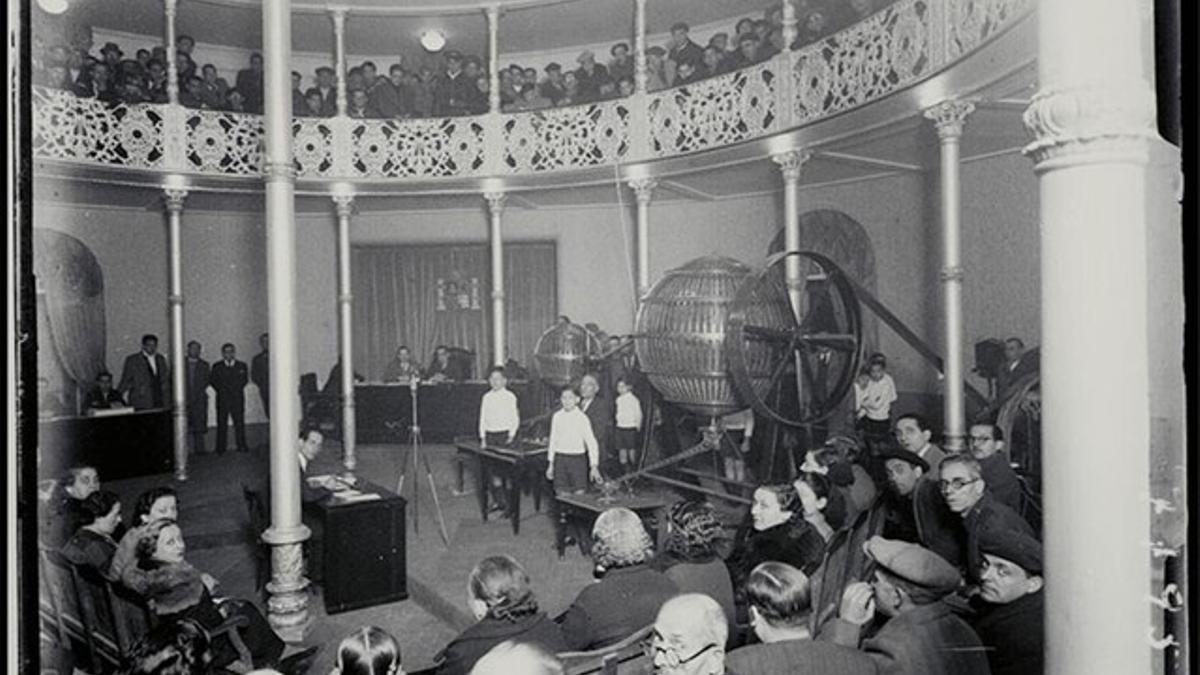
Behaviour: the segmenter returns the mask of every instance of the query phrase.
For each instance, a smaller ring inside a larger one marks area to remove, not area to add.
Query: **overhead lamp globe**
[[[432,29],[422,33],[420,37],[420,43],[427,51],[436,53],[440,51],[445,47],[446,41],[444,34],[440,30]]]
[[[67,11],[69,7],[67,0],[38,0],[37,3],[40,9],[50,14],[61,14]]]

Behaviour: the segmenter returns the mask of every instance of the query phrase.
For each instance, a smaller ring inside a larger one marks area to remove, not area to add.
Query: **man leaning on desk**
[[[104,410],[127,407],[119,392],[114,388],[112,374],[106,371],[101,371],[96,378],[96,386],[89,392],[85,401],[85,410]]]

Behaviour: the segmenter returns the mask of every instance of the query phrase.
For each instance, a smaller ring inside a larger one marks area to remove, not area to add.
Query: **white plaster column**
[[[488,29],[489,109],[490,113],[499,113],[501,109],[500,82],[499,71],[498,24],[500,11],[498,5],[489,5],[486,9],[486,14]]]
[[[784,182],[784,251],[800,251],[799,195],[801,170],[803,166],[811,157],[811,151],[797,149],[773,155],[772,159],[779,166]],[[797,257],[791,256],[785,260],[785,282],[793,311],[798,315],[801,309],[801,295],[805,280],[802,278],[801,262]]]
[[[940,277],[943,286],[944,320],[943,444],[947,451],[958,452],[965,449],[964,334],[964,322],[962,306],[962,289],[964,273],[961,260],[960,153],[960,140],[966,118],[974,109],[973,103],[960,100],[946,100],[924,111],[924,116],[934,122],[939,140],[940,168],[940,213],[943,253]]]
[[[493,365],[503,366],[507,360],[505,296],[502,227],[502,214],[506,200],[506,193],[497,191],[483,193],[488,205],[490,220],[490,247],[491,259],[492,293]]]
[[[784,44],[783,52],[788,52],[798,36],[798,19],[793,0],[782,0],[782,33]]]
[[[347,470],[353,471],[356,467],[356,426],[352,323],[353,301],[351,279],[350,227],[354,206],[354,195],[347,191],[333,195],[337,217],[338,310],[339,354],[340,361],[343,464]]]
[[[335,40],[336,106],[336,114],[340,117],[346,116],[348,108],[348,103],[346,83],[347,75],[345,48],[345,30],[346,10],[341,8],[329,9],[333,23]]]
[[[188,480],[187,468],[189,455],[187,419],[185,347],[184,322],[184,301],[182,275],[181,221],[184,201],[188,191],[175,188],[166,188],[163,193],[168,219],[170,335],[170,353],[171,401],[175,472],[176,481]]]
[[[1038,174],[1041,241],[1041,375],[1046,601],[1046,673],[1152,673],[1151,626],[1151,575],[1149,481],[1150,470],[1147,236],[1153,197],[1147,190],[1150,150],[1156,140],[1152,52],[1151,9],[1138,0],[1044,0],[1038,4],[1039,35],[1037,59],[1039,89],[1024,117],[1035,140],[1026,148]],[[1156,354],[1154,358],[1179,359],[1180,354]],[[1087,30],[1081,30],[1080,17],[1087,16]]]
[[[645,93],[647,89],[648,78],[646,56],[646,19],[645,10],[646,0],[635,0],[635,24],[634,47],[634,74],[635,92],[640,93]]]
[[[270,365],[270,500],[271,524],[262,539],[271,546],[272,575],[268,585],[268,620],[283,640],[293,642],[302,640],[310,622],[308,611],[308,580],[304,577],[302,543],[311,534],[301,521],[301,512],[297,441],[300,420],[296,304],[296,250],[294,208],[294,172],[292,146],[290,81],[291,43],[290,0],[263,0],[264,108],[264,154],[266,222],[268,324]]]
[[[658,184],[657,180],[650,178],[631,179],[628,184],[635,194],[637,206],[635,226],[637,290],[639,306],[650,289],[649,250],[649,207],[654,191]]]
[[[167,71],[167,86],[168,104],[178,104],[179,92],[176,38],[176,29],[175,22],[177,14],[177,0],[164,0],[165,26],[165,49],[167,61],[166,65]]]

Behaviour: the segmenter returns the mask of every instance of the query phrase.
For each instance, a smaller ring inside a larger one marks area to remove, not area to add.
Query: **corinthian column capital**
[[[1040,170],[1057,165],[1119,160],[1143,162],[1148,160],[1148,142],[1156,137],[1154,93],[1144,80],[1120,82],[1108,82],[1076,87],[1043,89],[1036,94],[1024,114],[1024,124],[1035,140],[1024,148],[1024,153],[1032,158]]]
[[[804,149],[796,149],[772,155],[772,160],[779,166],[784,179],[790,181],[799,180],[801,170],[803,166],[812,156],[811,151]]]
[[[489,211],[493,214],[498,214],[502,212],[506,203],[507,197],[506,193],[501,191],[489,191],[482,194],[488,205]]]
[[[352,194],[334,194],[331,198],[334,203],[338,217],[348,217],[353,214],[355,202],[355,196]]]
[[[182,212],[185,199],[188,195],[187,190],[179,188],[165,188],[163,191],[163,198],[165,207],[168,212]]]
[[[634,191],[638,204],[649,204],[652,198],[653,192],[658,185],[658,180],[651,178],[637,178],[628,181],[628,186]]]
[[[925,110],[923,114],[925,118],[933,122],[939,138],[944,139],[961,137],[966,119],[975,109],[975,105],[972,101],[952,99],[941,102]]]

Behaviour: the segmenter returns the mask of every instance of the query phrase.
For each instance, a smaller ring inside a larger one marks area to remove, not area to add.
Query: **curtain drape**
[[[379,380],[399,344],[407,345],[420,365],[427,367],[438,344],[474,351],[474,375],[480,378],[491,358],[491,304],[490,259],[486,244],[463,244],[453,245],[355,246],[352,251],[352,286],[354,298],[354,339],[355,369],[371,380]],[[508,243],[504,245],[510,355],[526,363],[540,332],[552,323],[557,310],[556,257],[554,242]]]
[[[106,327],[103,274],[99,263],[88,247],[79,239],[57,231],[43,228],[34,228],[34,271],[39,287],[44,292],[46,316],[49,326],[48,344],[57,356],[62,368],[78,387],[88,389],[99,373],[105,369]]]

